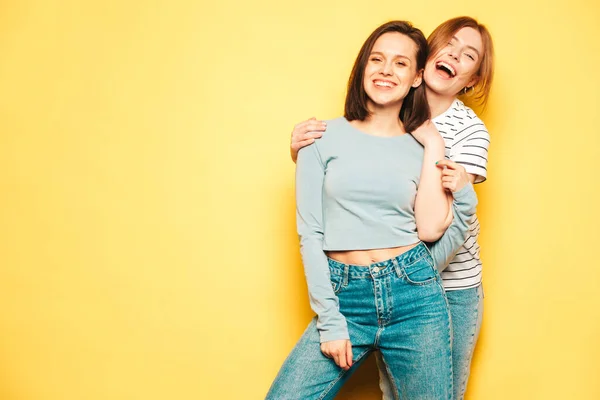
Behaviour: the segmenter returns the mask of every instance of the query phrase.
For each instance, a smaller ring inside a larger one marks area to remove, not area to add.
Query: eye
[[[379,62],[382,60],[378,57],[372,57],[370,60],[370,61],[375,62]]]
[[[475,58],[472,54],[466,53],[466,56],[472,60],[473,61],[475,61]]]
[[[396,61],[396,64],[402,66],[406,66],[406,63],[402,61],[398,61],[397,63]]]

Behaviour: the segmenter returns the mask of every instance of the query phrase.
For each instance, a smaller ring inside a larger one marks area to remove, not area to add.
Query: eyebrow
[[[468,45],[466,47],[473,50],[473,51],[477,53],[478,56],[480,56],[480,53],[475,47]],[[460,42],[460,40],[455,36],[453,36],[452,39]]]
[[[402,58],[407,60],[410,61],[410,58],[407,56],[406,56],[399,54],[395,54],[394,57]],[[385,57],[385,55],[381,52],[376,51],[372,51],[370,55],[374,55],[375,54],[380,55]]]

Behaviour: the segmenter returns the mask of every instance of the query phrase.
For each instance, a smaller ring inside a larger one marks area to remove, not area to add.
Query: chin
[[[371,103],[372,102],[374,106],[379,107],[377,108],[392,107],[398,105],[401,101],[402,100],[396,99],[371,99]]]
[[[437,94],[445,95],[446,93],[450,93],[451,91],[451,83],[449,82],[440,81],[439,79],[433,78],[434,79],[427,80],[426,83],[427,87],[431,90]]]

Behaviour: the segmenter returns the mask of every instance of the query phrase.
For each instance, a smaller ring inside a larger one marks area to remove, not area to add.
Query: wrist
[[[474,188],[470,181],[466,183],[463,187],[452,193],[454,198],[457,199],[467,197],[471,194],[474,193]]]

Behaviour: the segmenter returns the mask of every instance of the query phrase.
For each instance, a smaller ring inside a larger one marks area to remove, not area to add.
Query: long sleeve
[[[296,187],[297,229],[300,240],[300,248],[308,287],[310,304],[312,309],[318,315],[317,326],[320,333],[321,342],[343,339],[349,339],[346,320],[339,310],[339,301],[332,288],[327,258],[323,249],[324,234],[323,225],[323,197],[324,167],[316,144],[304,148],[299,152],[296,169]]]
[[[439,271],[443,271],[454,257],[467,238],[471,221],[474,217],[478,200],[471,182],[459,191],[453,194],[454,199],[452,205],[454,217],[451,224],[440,239],[429,246],[434,263]]]

